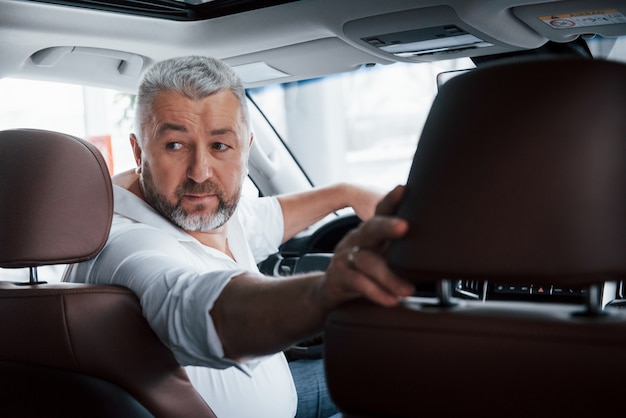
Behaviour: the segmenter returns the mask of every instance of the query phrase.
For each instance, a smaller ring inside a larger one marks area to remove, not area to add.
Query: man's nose
[[[191,154],[191,158],[189,164],[187,176],[192,180],[197,183],[202,183],[208,179],[213,175],[212,159],[210,153],[207,151],[201,150],[197,150]]]

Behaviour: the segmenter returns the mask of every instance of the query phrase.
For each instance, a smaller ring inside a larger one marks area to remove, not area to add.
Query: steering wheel
[[[351,230],[357,227],[362,222],[355,214],[338,216],[337,218],[323,225],[314,232],[308,239],[307,245],[309,253],[317,252],[326,253],[332,253],[338,242]]]
[[[355,215],[342,215],[322,225],[310,235],[302,237],[293,238],[281,246],[278,253],[272,255],[258,265],[260,271],[264,274],[276,276],[285,276],[316,271],[323,271],[327,268],[336,245],[348,232],[359,225],[362,221]]]

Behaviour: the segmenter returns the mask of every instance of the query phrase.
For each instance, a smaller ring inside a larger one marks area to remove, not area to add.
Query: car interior
[[[111,89],[132,96],[146,68],[160,60],[183,55],[207,55],[222,59],[237,71],[248,90],[255,141],[249,157],[249,179],[260,196],[304,190],[317,185],[309,171],[329,166],[330,155],[314,154],[309,164],[295,151],[305,140],[286,136],[268,114],[260,94],[275,86],[305,86],[359,71],[406,65],[417,67],[466,59],[472,68],[433,73],[436,92],[408,159],[407,193],[397,214],[409,220],[410,234],[389,247],[388,264],[415,284],[416,294],[390,310],[361,301],[344,305],[329,316],[324,333],[285,352],[295,358],[324,358],[330,394],[345,417],[405,417],[474,414],[484,416],[548,416],[621,414],[621,376],[626,370],[626,296],[623,289],[626,273],[626,4],[624,0],[183,0],[0,0],[0,79],[40,80]],[[8,128],[0,116],[0,310],[4,319],[0,325],[0,415],[35,417],[145,417],[216,416],[193,388],[184,370],[147,325],[135,294],[124,288],[61,283],[62,272],[42,279],[41,270],[91,259],[105,246],[113,211],[110,165],[102,148],[61,130],[39,129],[27,122]],[[338,240],[362,222],[350,211],[334,214],[281,246],[279,251],[258,264],[261,272],[278,277],[326,269]],[[350,109],[313,101],[344,117]],[[300,120],[316,119],[308,107]],[[383,116],[388,102],[373,105]],[[17,101],[19,97],[3,95],[3,102]]]

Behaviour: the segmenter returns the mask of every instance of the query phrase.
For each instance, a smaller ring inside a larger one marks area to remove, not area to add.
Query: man
[[[107,245],[95,259],[70,267],[68,280],[127,286],[137,294],[148,322],[187,370],[192,383],[219,417],[292,417],[296,414],[297,397],[290,370],[281,351],[294,343],[321,331],[327,313],[342,303],[362,296],[389,307],[412,293],[412,286],[390,273],[381,255],[388,240],[402,236],[408,227],[403,220],[373,215],[377,194],[346,184],[290,195],[249,200],[239,198],[252,142],[243,85],[233,71],[221,61],[199,57],[187,57],[158,62],[144,76],[137,95],[136,132],[130,139],[138,169],[116,179],[114,220]],[[255,260],[276,251],[278,245],[331,212],[350,205],[367,222],[344,238],[338,245],[327,272],[281,279],[260,276]],[[380,215],[391,214],[402,192],[397,188],[379,204]]]

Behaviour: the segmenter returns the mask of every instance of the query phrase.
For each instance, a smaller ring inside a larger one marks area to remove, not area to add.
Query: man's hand
[[[347,202],[345,206],[352,207],[355,213],[362,221],[366,221],[370,219],[375,215],[377,206],[383,198],[384,194],[376,190],[354,185],[347,184],[343,186],[346,190],[345,194],[349,198],[349,202]]]
[[[394,189],[378,204],[375,216],[351,232],[338,244],[324,279],[321,283],[321,294],[322,302],[326,309],[331,309],[344,302],[359,297],[364,297],[384,306],[395,306],[403,297],[410,296],[414,291],[413,285],[396,275],[388,268],[385,258],[388,246],[390,240],[401,238],[406,232],[409,224],[404,220],[392,216],[403,195],[404,187],[399,186]]]

